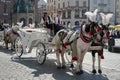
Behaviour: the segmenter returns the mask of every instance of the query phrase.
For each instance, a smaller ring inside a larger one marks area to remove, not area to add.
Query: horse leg
[[[84,57],[86,52],[84,51],[82,51],[80,61],[80,73],[83,74],[82,64],[83,62]]]
[[[56,46],[57,51],[56,52],[57,64],[57,68],[60,69],[61,68],[60,57],[61,52],[60,45],[58,43]]]
[[[8,43],[9,42],[5,41],[5,48],[8,49]]]
[[[79,56],[78,63],[79,61],[78,66],[79,70],[80,71],[76,72],[76,74],[80,74],[78,75],[83,74],[82,65],[85,53],[85,51],[81,51],[80,55]]]
[[[92,73],[96,74],[94,73],[96,73],[95,64],[95,51],[92,51],[92,63],[93,61],[92,69]]]
[[[12,40],[11,45],[11,50],[14,50],[14,42]]]
[[[102,74],[100,73],[102,73],[101,66],[101,55],[103,55],[103,50],[100,50],[98,54],[98,73]]]
[[[65,69],[66,68],[65,64],[64,53],[65,49],[66,48],[62,49],[61,57],[62,63],[62,68]]]
[[[71,44],[71,48],[72,54],[71,64],[70,67],[73,68],[74,68],[73,62],[78,60],[77,53],[77,45],[76,47],[77,41],[73,41],[75,42]]]
[[[60,69],[61,68],[60,59],[60,54],[57,50],[56,54],[57,62],[57,68]]]
[[[101,56],[98,56],[98,73],[102,74],[100,73],[102,73],[101,66]]]

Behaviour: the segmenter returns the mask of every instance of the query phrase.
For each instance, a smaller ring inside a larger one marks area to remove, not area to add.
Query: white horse
[[[75,46],[76,46],[77,51],[76,56],[72,56],[74,57],[72,58],[77,57],[77,62],[78,64],[76,69],[77,73],[76,71],[77,74],[81,73],[79,74],[83,73],[82,68],[82,62],[85,54],[91,45],[92,40],[93,38],[99,40],[100,36],[97,35],[100,35],[95,33],[97,33],[96,31],[96,27],[99,26],[98,24],[94,22],[90,22],[90,23],[82,25],[81,28],[80,32],[78,30],[78,34],[79,32],[80,34],[79,37],[76,38],[76,34],[77,32],[73,33],[74,34],[70,36],[72,37],[68,40],[71,40],[69,41],[71,44],[71,45],[76,43],[77,44],[71,49],[75,49]],[[54,44],[55,43],[57,50],[56,54],[57,60],[57,67],[59,68],[63,67],[61,68],[65,68],[64,52],[65,50],[65,42],[67,42],[62,39],[65,39],[65,35],[67,34],[67,31],[62,30],[58,32],[55,36],[53,40]],[[87,15],[88,13],[88,12],[86,13],[87,17],[92,21],[93,19],[94,21],[97,13],[97,10],[95,10],[93,14],[92,12],[91,15]],[[62,63],[60,63],[60,54],[61,56]],[[74,53],[75,50],[72,52]],[[63,46],[60,45],[62,44]]]
[[[108,14],[106,15],[102,13],[100,13],[100,14],[102,18],[101,31],[100,32],[101,38],[100,42],[94,42],[93,41],[92,46],[104,46],[106,42],[107,43],[109,39],[109,30],[108,25],[109,27],[108,23],[109,25],[109,21],[113,14]],[[92,50],[92,59],[93,63],[92,68],[92,73],[96,74],[94,73],[96,73],[95,64],[95,53],[98,53],[98,73],[102,74],[100,73],[102,73],[101,66],[101,59],[104,59],[103,50],[103,48],[99,50]]]
[[[5,31],[4,32],[4,39],[6,48],[8,49],[8,44],[11,43],[11,49],[14,49],[15,43],[16,38],[18,37],[18,33],[17,32],[19,29],[19,27],[20,29],[23,24],[23,22],[19,23],[21,24],[15,25],[9,30]]]

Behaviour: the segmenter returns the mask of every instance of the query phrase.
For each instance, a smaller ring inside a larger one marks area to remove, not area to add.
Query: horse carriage
[[[54,37],[53,40],[53,42],[49,42],[50,36],[47,31],[47,30],[43,28],[37,29],[22,29],[18,31],[19,36],[16,40],[15,45],[15,50],[18,57],[21,57],[23,53],[32,52],[30,51],[34,48],[32,47],[36,47],[36,54],[37,60],[39,64],[43,64],[45,62],[47,54],[53,52],[51,53],[56,52],[57,62],[57,68],[65,68],[65,63],[64,54],[67,49],[69,50],[68,47],[71,47],[70,51],[67,52],[73,51],[71,52],[76,54],[73,55],[73,54],[70,55],[70,59],[72,56],[71,62],[72,64],[72,60],[76,60],[77,61],[76,70],[76,74],[81,74],[83,73],[82,66],[83,60],[85,55],[87,51],[91,50],[95,50],[93,53],[92,51],[93,65],[93,73],[96,73],[95,64],[95,54],[98,49],[100,50],[100,55],[98,51],[97,53],[99,54],[98,57],[99,64],[98,67],[98,73],[102,73],[100,63],[100,58],[103,53],[103,48],[101,44],[102,44],[106,43],[109,38],[109,33],[108,28],[106,24],[110,23],[109,22],[109,20],[112,16],[112,14],[104,15],[105,14],[101,13],[102,20],[102,24],[99,24],[95,22],[96,20],[97,11],[96,9],[93,13],[89,12],[86,12],[87,17],[91,20],[89,23],[83,24],[80,30],[78,31],[79,33],[78,37],[76,37],[76,32],[71,35],[71,38],[67,39],[69,38],[65,37],[66,33],[69,34],[69,32],[67,31],[58,31]],[[97,45],[91,46],[91,45],[93,41],[97,42]],[[60,62],[60,54],[61,56],[61,61],[63,62]],[[70,43],[71,43],[71,45],[67,45]],[[65,41],[68,40],[69,40],[69,42]],[[106,20],[107,18],[107,22]]]
[[[49,33],[48,33],[46,28],[41,28],[37,29],[20,29],[18,32],[19,36],[17,38],[15,44],[15,51],[17,56],[19,57],[23,56],[21,55],[25,53],[30,53],[35,46],[36,50],[36,54],[37,60],[39,64],[43,64],[44,63],[46,59],[46,55],[49,53],[53,52],[55,50],[53,49],[55,48],[51,47],[55,45],[53,44],[49,41],[51,37],[50,37]]]

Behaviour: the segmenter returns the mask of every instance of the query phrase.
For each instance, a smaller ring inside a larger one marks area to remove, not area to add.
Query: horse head
[[[85,24],[83,24],[81,28],[83,29],[81,29],[82,31],[80,32],[83,32],[85,36],[92,39],[93,38],[98,39],[96,40],[100,40],[100,34],[99,36],[98,32],[100,29],[100,27],[96,21],[96,18],[98,10],[97,8],[94,12],[86,12],[85,14],[88,18],[89,19],[89,23]]]
[[[112,19],[113,14],[107,14],[105,15],[104,13],[100,13],[100,14],[102,18],[102,23],[100,25],[102,30],[101,30],[100,34],[102,38],[102,43],[107,43],[110,38],[109,33],[110,35],[109,28],[109,22],[111,17]]]
[[[84,24],[81,28],[81,34],[85,37],[89,39],[94,40],[94,39],[98,41],[100,41],[101,38],[99,32],[101,31],[100,24],[99,26],[97,22],[90,22],[86,24]]]

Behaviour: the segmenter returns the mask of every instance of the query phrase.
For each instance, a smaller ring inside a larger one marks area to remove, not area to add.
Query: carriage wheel
[[[45,60],[46,62],[46,58],[45,45],[41,43],[39,44],[38,45],[36,50],[36,54],[37,60],[40,65],[44,64]]]
[[[21,37],[18,37],[15,42],[15,51],[17,56],[20,57],[21,57],[23,53],[23,49],[22,42],[20,38]]]

